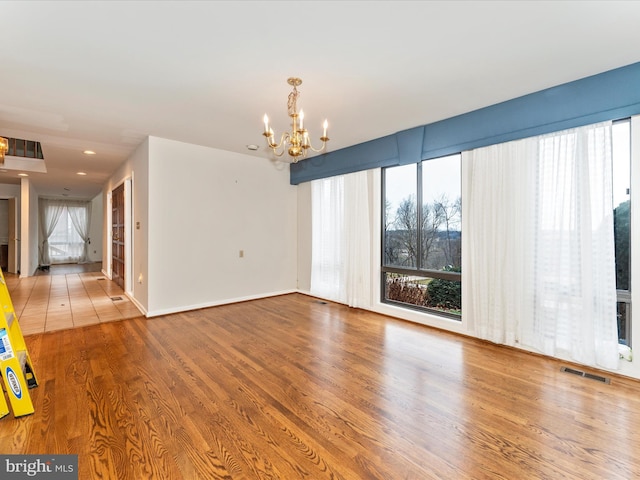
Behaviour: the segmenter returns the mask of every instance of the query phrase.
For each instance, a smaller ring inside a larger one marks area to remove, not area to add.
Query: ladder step
[[[27,351],[18,351],[17,354],[27,386],[30,389],[37,387],[37,382],[33,370],[28,361]]]
[[[13,322],[15,318],[15,316],[14,312],[10,311],[5,311],[4,313],[7,324],[10,329],[11,327]]]

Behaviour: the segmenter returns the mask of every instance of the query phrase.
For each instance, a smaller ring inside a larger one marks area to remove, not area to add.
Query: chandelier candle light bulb
[[[272,149],[274,155],[278,157],[283,156],[286,151],[294,164],[301,159],[305,158],[309,149],[318,153],[324,150],[329,139],[327,135],[328,123],[326,119],[323,124],[323,135],[320,139],[323,145],[318,149],[314,148],[311,144],[308,131],[304,127],[304,113],[301,109],[298,114],[297,105],[297,101],[299,94],[297,87],[301,85],[302,80],[295,77],[290,77],[286,82],[293,87],[293,91],[289,94],[287,105],[289,117],[292,119],[292,131],[283,133],[278,144],[275,140],[273,131],[269,124],[269,119],[266,113],[263,118],[264,124],[264,135],[267,141],[268,147]]]

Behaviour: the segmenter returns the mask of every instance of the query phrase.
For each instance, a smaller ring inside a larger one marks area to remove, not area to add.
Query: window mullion
[[[423,268],[422,261],[423,256],[422,247],[423,228],[422,227],[423,212],[422,199],[423,196],[422,191],[422,161],[417,164],[417,179],[416,202],[416,213],[417,217],[416,222],[416,243],[417,241],[416,250],[416,267],[419,271]]]

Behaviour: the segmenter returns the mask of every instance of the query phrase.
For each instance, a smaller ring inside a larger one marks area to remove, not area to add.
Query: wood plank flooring
[[[132,319],[28,336],[27,341],[41,385],[31,391],[36,413],[23,418],[0,418],[0,453],[78,453],[80,479],[338,479],[349,480],[376,479],[631,479],[640,477],[640,382],[616,376],[607,384],[561,372],[560,362],[359,310],[293,294],[161,317]]]
[[[106,278],[101,272],[84,265],[57,265],[51,267],[51,271],[47,274],[40,272],[36,276],[21,278],[17,275],[9,274],[4,275],[22,331],[25,336],[33,334],[53,331],[136,317],[143,315],[117,285]]]

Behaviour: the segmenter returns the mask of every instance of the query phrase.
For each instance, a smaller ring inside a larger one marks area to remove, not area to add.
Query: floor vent
[[[561,371],[579,376],[590,379],[598,381],[603,383],[610,384],[610,379],[602,376],[593,374],[578,370],[566,367],[561,367]]]
[[[114,301],[122,301],[123,299],[122,297],[118,296],[116,297],[111,297],[111,300]]]
[[[97,281],[106,280],[106,278],[104,277],[100,277],[102,278],[97,278]]]

